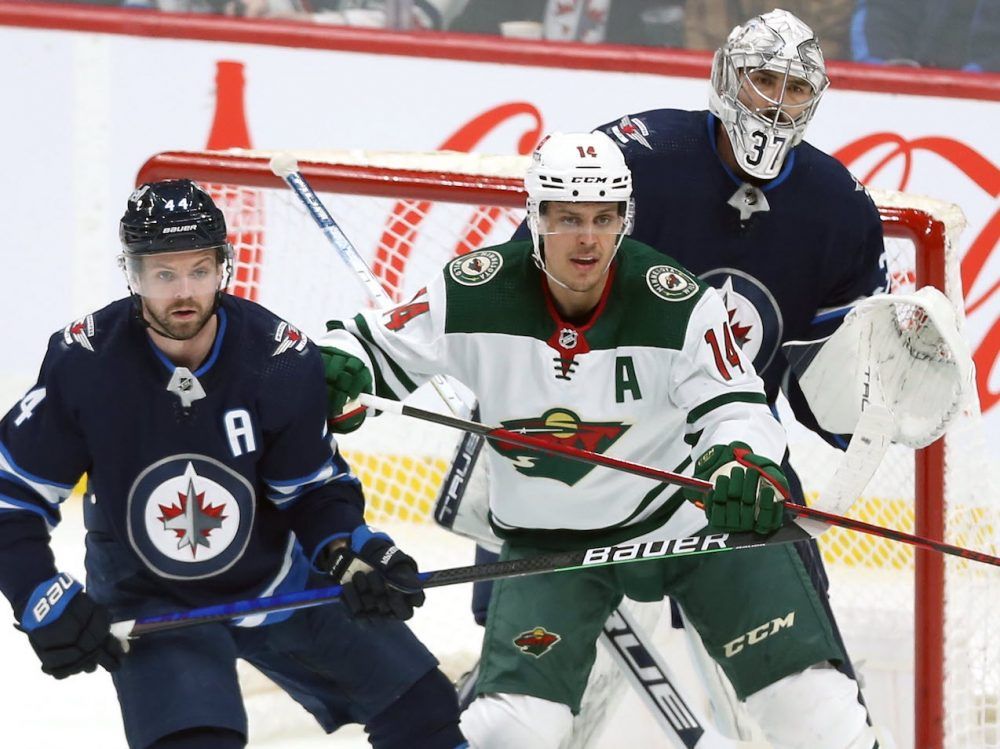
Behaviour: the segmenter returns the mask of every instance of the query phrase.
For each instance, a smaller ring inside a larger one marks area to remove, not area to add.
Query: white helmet
[[[711,83],[710,109],[721,121],[728,135],[740,167],[755,178],[770,179],[778,174],[789,151],[802,141],[805,129],[829,83],[822,52],[813,30],[791,13],[777,9],[751,19],[745,24],[734,28],[723,46],[714,55]],[[766,108],[752,109],[739,100],[739,94],[744,85],[755,88],[748,74],[757,70],[772,71],[783,77],[783,84],[792,77],[806,81],[812,89],[811,98],[791,109],[784,99],[784,84],[778,100],[757,91],[768,103]]]
[[[527,193],[527,220],[534,246],[533,256],[538,267],[547,273],[542,252],[542,203],[547,202],[610,202],[622,204],[623,225],[619,231],[615,252],[626,234],[631,232],[634,216],[631,173],[619,148],[614,141],[603,132],[584,133],[554,133],[544,138],[534,151],[531,163],[525,175],[525,186]]]

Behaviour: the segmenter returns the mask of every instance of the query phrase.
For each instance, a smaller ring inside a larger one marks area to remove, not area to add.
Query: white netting
[[[523,216],[523,197],[493,190],[495,178],[518,178],[528,161],[520,157],[479,157],[462,154],[352,154],[295,154],[329,210],[395,299],[410,298],[450,256],[508,239]],[[226,183],[212,176],[211,157],[196,153],[190,163],[173,155],[174,176],[199,176],[223,205],[237,252],[236,288],[317,337],[328,319],[349,315],[370,304],[364,290],[348,273],[288,189],[251,187],[266,181],[268,153],[251,153],[245,162],[227,153]],[[890,725],[900,746],[913,745],[912,690],[914,619],[914,551],[909,547],[864,535],[832,529],[821,543],[831,576],[833,602],[850,648],[869,684],[866,690],[877,721]],[[978,403],[963,411],[948,436],[941,477],[928,470],[915,482],[914,451],[893,445],[870,485],[849,514],[869,522],[913,532],[916,487],[947,503],[946,541],[997,555],[1000,550],[1000,491],[979,430]],[[923,592],[922,605],[945,611],[943,671],[946,747],[1000,747],[996,719],[1000,692],[1000,638],[990,637],[991,616],[1000,597],[1000,569],[948,558],[943,601]],[[426,521],[457,436],[448,429],[384,416],[343,440],[345,451],[366,486],[372,522]],[[907,224],[927,220],[943,233],[948,260],[940,286],[961,311],[962,292],[953,243],[964,223],[956,207],[913,196],[873,191],[891,233],[928,234]],[[807,501],[817,501],[838,462],[839,453],[807,431],[790,428],[791,461],[802,476]],[[914,290],[918,248],[911,240],[889,239],[887,245],[894,293]],[[307,163],[310,159],[359,166],[363,172],[341,180]],[[457,627],[456,616],[467,622],[467,613],[442,615],[440,627]],[[469,563],[470,550],[463,546],[454,564]],[[253,176],[233,178],[233,163]],[[337,183],[337,192],[324,192],[324,185]],[[432,393],[420,405],[435,407]]]

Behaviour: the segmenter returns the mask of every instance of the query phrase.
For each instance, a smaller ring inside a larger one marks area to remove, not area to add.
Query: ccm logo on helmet
[[[596,177],[590,176],[584,177],[576,176],[571,179],[571,183],[604,183],[608,182],[608,177]]]
[[[176,233],[193,230],[197,228],[198,224],[192,224],[188,225],[184,225],[172,227],[164,227],[161,233],[164,234]]]

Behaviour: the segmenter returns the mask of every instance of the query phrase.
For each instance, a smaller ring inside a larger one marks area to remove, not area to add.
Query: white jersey
[[[532,262],[530,242],[514,242],[456,258],[408,303],[389,311],[364,311],[351,320],[339,321],[321,342],[358,355],[373,371],[377,395],[400,399],[436,374],[452,375],[478,396],[483,422],[558,443],[690,475],[692,462],[712,445],[743,441],[755,452],[780,463],[785,447],[784,432],[767,406],[761,381],[735,343],[720,296],[662,254],[626,238],[621,247],[600,302],[586,323],[577,324],[561,319],[549,293],[545,277]],[[623,538],[662,525],[685,503],[676,487],[608,468],[591,466],[525,448],[491,443],[486,453],[490,471],[490,511],[497,534],[511,538],[525,531],[559,531],[622,531]],[[698,510],[699,523],[675,530],[688,534],[705,522]]]

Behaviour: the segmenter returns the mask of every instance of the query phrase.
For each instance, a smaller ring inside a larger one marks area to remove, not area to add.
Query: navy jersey
[[[877,209],[862,185],[837,160],[804,142],[791,151],[779,175],[755,190],[727,168],[716,152],[717,119],[708,112],[664,109],[628,116],[599,128],[617,141],[633,174],[636,219],[632,237],[670,255],[723,293],[733,330],[764,382],[769,401],[776,399],[787,365],[779,347],[786,341],[816,340],[830,334],[855,301],[889,288],[881,225]]]
[[[363,522],[363,501],[359,483],[339,454],[325,424],[326,394],[319,351],[297,330],[254,303],[223,294],[216,338],[208,358],[194,373],[176,368],[152,342],[130,299],[122,299],[74,323],[52,336],[37,383],[0,424],[0,588],[16,607],[37,583],[55,573],[45,529],[59,522],[59,506],[84,472],[88,475],[88,493],[84,499],[89,593],[121,615],[219,602],[304,588],[310,557],[324,541]]]

